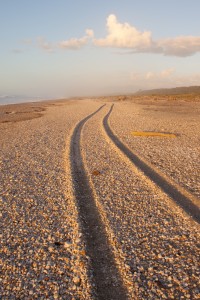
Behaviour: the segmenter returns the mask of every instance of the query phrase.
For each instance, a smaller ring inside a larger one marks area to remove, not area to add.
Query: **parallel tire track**
[[[103,105],[99,109],[82,120],[76,126],[72,136],[70,148],[71,168],[74,187],[76,200],[79,213],[79,217],[82,231],[86,245],[86,254],[90,257],[90,261],[94,283],[95,284],[94,293],[97,299],[107,300],[128,299],[127,291],[123,284],[120,274],[116,266],[106,233],[105,227],[103,223],[99,212],[96,206],[92,190],[90,186],[84,166],[81,151],[81,132],[84,125],[89,119],[102,109]]]
[[[109,116],[111,115],[114,105],[114,103],[110,109],[106,116],[104,117],[103,121],[103,125],[106,132],[109,137],[112,141],[130,161],[148,177],[157,185],[167,194],[187,213],[196,221],[200,224],[200,209],[198,204],[198,200],[193,196],[189,194],[186,190],[180,187],[165,175],[146,162],[119,140],[119,139],[114,133],[109,124]]]

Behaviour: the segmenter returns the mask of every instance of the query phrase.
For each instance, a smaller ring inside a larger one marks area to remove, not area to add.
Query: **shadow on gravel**
[[[112,141],[136,167],[137,167],[147,176],[155,183],[166,193],[182,208],[196,221],[200,224],[200,211],[199,207],[192,202],[192,200],[183,193],[177,189],[175,185],[166,179],[150,166],[145,163],[139,156],[131,151],[127,146],[123,144],[113,132],[110,127],[108,122],[110,114],[111,114],[114,106],[114,104],[113,104],[110,109],[108,113],[104,118],[103,121],[103,125],[107,134]]]
[[[94,287],[94,294],[96,299],[109,300],[124,300],[128,299],[126,289],[124,286],[115,262],[107,236],[106,231],[99,212],[96,206],[92,190],[89,183],[84,166],[81,153],[81,143],[80,139],[83,126],[88,120],[102,109],[104,105],[98,109],[98,110],[79,122],[74,131],[71,141],[70,150],[72,175],[80,221],[82,231],[86,245],[86,253],[90,258]]]

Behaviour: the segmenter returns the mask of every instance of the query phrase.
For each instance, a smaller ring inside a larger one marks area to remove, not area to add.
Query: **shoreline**
[[[0,105],[0,123],[18,122],[23,121],[30,120],[36,118],[41,117],[48,107],[53,106],[61,105],[65,103],[67,103],[67,101],[73,101],[69,99],[56,99],[54,100],[44,100],[33,102],[29,102],[17,103]]]

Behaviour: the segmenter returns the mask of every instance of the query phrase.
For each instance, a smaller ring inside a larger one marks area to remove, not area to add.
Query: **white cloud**
[[[59,42],[58,47],[64,49],[79,49],[87,44],[89,39],[93,37],[94,35],[93,30],[89,29],[86,29],[86,35],[81,38],[72,38],[68,40]]]
[[[70,40],[62,41],[59,43],[59,47],[65,49],[79,49],[87,43],[87,38],[84,37],[79,39],[75,38],[71,38]]]
[[[94,39],[93,41],[96,46],[107,47],[123,48],[128,49],[133,53],[141,52],[142,53],[159,53],[165,55],[184,57],[192,55],[200,51],[200,37],[196,36],[182,36],[160,40],[153,40],[151,31],[140,31],[133,26],[127,23],[120,23],[115,15],[112,14],[107,17],[107,37],[100,39]]]
[[[123,23],[119,23],[115,15],[111,14],[107,19],[107,25],[108,35],[103,39],[94,39],[94,44],[98,46],[107,47],[128,48],[142,49],[151,47],[152,43],[151,32],[149,31],[139,32],[136,28],[131,26],[127,23],[121,24]]]
[[[160,48],[162,48],[162,50],[163,54],[168,55],[184,57],[192,55],[198,52],[200,52],[200,37],[190,36],[179,36],[181,37],[171,38],[167,39],[158,41],[157,43]]]
[[[120,23],[115,15],[112,14],[108,16],[106,25],[107,29],[107,34],[105,38],[95,38],[94,33],[92,29],[86,29],[84,36],[80,38],[76,38],[76,37],[58,42],[54,47],[65,49],[70,49],[75,50],[80,49],[86,45],[87,45],[90,40],[92,40],[94,45],[98,47],[111,47],[119,49],[125,49],[130,51],[128,53],[156,53],[171,56],[186,57],[194,54],[200,52],[200,36],[181,36],[170,38],[155,40],[153,39],[151,31],[140,31],[135,27],[126,22],[124,23]],[[53,52],[53,46],[43,38],[39,38],[38,41],[39,47],[43,49],[48,52]],[[25,41],[28,44],[32,42],[30,39]],[[150,73],[147,77],[151,77]],[[163,76],[167,76],[164,73]],[[123,52],[126,54],[128,52]]]

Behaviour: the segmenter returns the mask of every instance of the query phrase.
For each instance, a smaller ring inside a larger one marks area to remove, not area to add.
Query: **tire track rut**
[[[102,221],[101,216],[96,206],[92,190],[87,177],[81,153],[81,135],[82,129],[85,123],[102,109],[104,105],[99,108],[99,109],[82,120],[76,126],[72,136],[70,148],[71,168],[76,200],[79,214],[81,227],[86,247],[86,253],[90,259],[90,265],[92,272],[92,279],[95,286],[93,291],[97,299],[114,299],[121,299],[125,300],[128,299],[126,287],[125,289],[122,279],[115,263],[114,257],[111,250],[104,225]]]
[[[108,136],[121,152],[138,168],[158,186],[167,194],[171,197],[173,201],[177,204],[188,214],[197,222],[200,223],[200,209],[198,204],[198,200],[192,195],[189,194],[184,188],[180,187],[165,175],[163,174],[148,163],[143,160],[139,155],[135,153],[131,150],[124,144],[120,141],[111,128],[109,124],[109,117],[113,110],[114,104],[112,104],[111,108],[103,120],[103,125],[106,132]]]
[[[198,243],[199,239],[198,232],[198,224],[189,218],[181,208],[175,206],[170,198],[154,183],[126,158],[107,135],[103,126],[102,121],[110,108],[110,104],[87,122],[83,128],[82,149],[83,159],[87,174],[95,196],[95,201],[103,219],[115,259],[124,283],[128,290],[128,295],[130,299],[175,299],[184,298],[186,294],[191,298],[198,299],[195,295],[195,289],[198,284],[198,259],[199,255]],[[187,284],[187,291],[186,291],[183,284]],[[120,126],[115,118],[116,126]],[[100,172],[94,175],[94,171]],[[112,116],[112,121],[116,116]],[[187,281],[183,278],[187,277]]]

